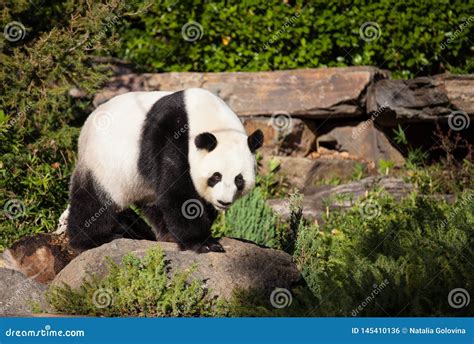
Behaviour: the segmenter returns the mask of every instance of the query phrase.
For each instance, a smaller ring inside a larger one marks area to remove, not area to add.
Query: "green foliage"
[[[435,198],[414,194],[398,202],[387,196],[374,196],[361,202],[347,212],[332,212],[321,227],[308,225],[300,231],[297,239],[295,257],[304,277],[319,303],[312,315],[329,316],[457,316],[474,314],[472,306],[457,310],[449,306],[447,296],[452,289],[461,287],[472,291],[474,284],[471,263],[474,259],[474,191],[466,191],[453,206]],[[373,297],[367,302],[369,296]]]
[[[291,295],[291,303],[281,308],[274,307],[271,303],[271,293],[260,291],[246,291],[240,290],[235,292],[229,301],[221,303],[218,315],[232,317],[304,317],[310,315],[317,301],[307,286],[297,286],[289,291]]]
[[[109,265],[109,274],[102,278],[92,276],[77,290],[73,290],[69,286],[53,287],[49,290],[48,295],[49,302],[56,311],[68,314],[115,317],[116,316],[143,316],[147,317],[180,316],[188,317],[193,316],[210,316],[217,305],[217,301],[202,287],[202,282],[198,280],[189,281],[191,271],[183,272],[177,272],[170,278],[167,274],[168,267],[162,250],[158,248],[151,248],[142,260],[130,254],[124,256],[120,265],[110,260]]]
[[[474,178],[471,177],[474,175],[474,165],[473,161],[465,159],[459,165],[453,166],[447,166],[446,164],[438,163],[421,167],[410,165],[407,166],[405,171],[407,175],[406,180],[414,184],[423,194],[452,194],[456,195],[467,189],[474,190]]]
[[[395,163],[393,161],[381,159],[378,162],[378,169],[380,174],[383,175],[388,175],[393,168],[395,167]]]
[[[265,1],[185,1],[166,0],[154,3],[152,7],[137,18],[129,21],[120,29],[121,45],[115,52],[117,56],[133,61],[148,70],[167,71],[252,71],[357,65],[374,65],[393,71],[395,75],[404,77],[435,74],[447,70],[458,73],[468,73],[473,71],[474,63],[469,35],[474,6],[472,2],[459,0],[447,1],[404,1],[386,0],[373,2],[345,0],[337,2],[296,0],[291,2],[277,0]],[[197,40],[187,42],[182,35],[183,26],[192,21],[200,24],[203,30],[197,34]],[[360,28],[367,22],[375,22],[380,29],[376,35],[377,39],[367,41],[361,38]]]
[[[139,259],[131,254],[125,255],[119,265],[110,259],[108,268],[109,272],[105,277],[90,276],[78,290],[71,289],[68,285],[51,287],[47,294],[49,303],[53,310],[64,314],[113,317],[120,316],[158,317],[224,316],[229,317],[254,316],[303,316],[309,313],[316,301],[311,292],[306,286],[298,286],[288,291],[290,299],[285,307],[279,308],[272,306],[270,292],[258,290],[236,290],[229,300],[219,299],[210,296],[210,292],[202,287],[202,281],[190,279],[190,274],[193,270],[185,272],[176,272],[170,277],[168,273],[168,267],[164,254],[160,248],[153,248],[147,251],[143,259]],[[42,311],[36,306],[36,312]]]
[[[281,248],[279,225],[279,220],[276,214],[266,204],[262,189],[256,186],[249,194],[235,202],[226,212],[220,215],[220,217],[213,226],[214,235],[219,236],[225,236],[239,238],[251,241],[257,244],[275,248]]]
[[[94,93],[109,76],[105,66],[91,62],[90,55],[112,48],[116,40],[114,36],[115,25],[132,10],[119,0],[111,0],[106,3],[82,1],[47,2],[35,7],[34,2],[24,1],[7,2],[1,12],[2,27],[14,21],[21,22],[26,31],[24,38],[14,42],[8,41],[2,34],[0,44],[0,58],[2,65],[0,72],[0,84],[5,85],[0,96],[0,204],[2,208],[0,231],[0,250],[26,234],[48,231],[54,228],[60,213],[66,207],[69,179],[75,162],[75,148],[80,126],[90,110],[90,95],[81,100],[73,99],[69,94],[70,89],[77,88],[89,95]]]

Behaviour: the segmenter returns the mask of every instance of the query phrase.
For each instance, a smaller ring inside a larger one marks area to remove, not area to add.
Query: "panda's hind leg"
[[[175,237],[169,232],[164,221],[163,214],[159,207],[154,204],[145,204],[140,207],[141,211],[151,225],[155,238],[154,240],[160,241],[171,242],[177,242]]]
[[[156,237],[150,226],[138,215],[131,209],[129,208],[116,214],[119,222],[119,226],[113,228],[113,233],[125,238],[140,240],[156,240]]]
[[[77,168],[74,172],[71,184],[70,193],[70,209],[69,213],[67,231],[71,247],[77,250],[81,251],[101,245],[121,236],[114,233],[113,230],[119,223],[116,212],[117,208],[117,204],[110,199],[101,189],[95,180],[91,172],[83,169]]]

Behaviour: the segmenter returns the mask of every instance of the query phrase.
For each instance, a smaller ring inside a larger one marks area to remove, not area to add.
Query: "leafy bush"
[[[167,0],[157,2],[137,18],[129,21],[120,31],[121,44],[115,55],[134,62],[148,70],[167,71],[257,71],[329,66],[374,65],[393,71],[397,76],[431,75],[447,70],[458,73],[469,73],[473,71],[472,45],[468,39],[469,29],[473,22],[474,3],[459,0],[453,1],[402,1],[386,0],[373,2],[345,0],[337,2],[296,0],[291,2],[278,0],[266,1],[184,1]],[[361,38],[361,27],[368,22],[376,23],[364,31],[368,41]],[[183,31],[187,35],[188,43],[183,39]]]
[[[387,196],[371,196],[348,211],[331,213],[323,226],[308,226],[301,230],[297,239],[295,257],[304,277],[319,303],[312,315],[333,316],[457,316],[474,314],[472,306],[458,309],[449,306],[448,295],[451,290],[460,287],[472,292],[474,285],[471,263],[474,259],[474,191],[466,191],[453,206],[434,198],[415,194],[398,202]]]
[[[223,236],[238,238],[250,241],[263,246],[279,249],[283,249],[291,253],[293,248],[293,244],[302,214],[299,208],[302,198],[296,191],[289,196],[291,212],[290,221],[284,221],[266,204],[266,200],[273,198],[278,198],[285,196],[282,177],[277,173],[278,166],[273,159],[268,162],[268,173],[258,173],[256,181],[256,187],[246,196],[238,200],[225,212],[220,214],[213,226],[212,231],[214,236],[218,237]]]
[[[273,213],[272,209],[267,206],[263,197],[261,189],[258,187],[252,190],[250,194],[237,201],[225,213],[221,214],[219,218],[213,227],[214,236],[225,236],[239,238],[251,241],[257,244],[275,248],[280,248],[280,243],[278,229],[279,222],[277,216]]]
[[[143,259],[139,259],[131,254],[124,256],[120,265],[110,260],[109,265],[109,273],[104,277],[100,278],[92,276],[82,284],[79,290],[74,290],[66,285],[59,287],[51,287],[48,293],[48,300],[50,305],[54,310],[65,314],[114,317],[119,316],[134,316],[157,317],[169,316],[178,317],[201,316],[303,316],[308,313],[314,304],[315,300],[310,290],[303,286],[298,286],[291,290],[291,301],[288,306],[280,309],[272,306],[269,293],[262,291],[252,291],[236,290],[230,300],[218,299],[210,296],[209,291],[203,288],[202,281],[190,279],[190,271],[174,273],[171,277],[167,275],[168,267],[164,254],[160,248],[153,248],[148,251]]]
[[[66,285],[62,287],[52,287],[48,294],[49,302],[55,310],[67,314],[91,315],[96,316],[197,316],[209,316],[216,306],[216,302],[202,286],[202,282],[197,280],[189,282],[189,275],[191,271],[176,273],[171,277],[166,276],[168,268],[161,248],[151,248],[142,260],[130,254],[124,256],[120,266],[113,261],[109,261],[109,273],[104,279],[92,276],[76,291]]]
[[[33,1],[20,1],[10,2],[1,10],[2,26],[19,21],[25,30],[16,31],[13,41],[6,39],[6,35],[1,35],[0,48],[0,58],[2,62],[0,73],[0,84],[5,85],[0,96],[0,203],[3,209],[0,227],[0,251],[24,235],[53,229],[61,212],[67,204],[68,183],[75,159],[75,148],[79,130],[90,109],[90,97],[85,96],[82,100],[73,99],[69,94],[70,89],[79,89],[88,94],[93,94],[109,76],[105,65],[91,63],[90,54],[111,48],[116,41],[113,36],[114,26],[109,24],[124,18],[131,9],[118,0],[109,1],[105,4],[80,0],[37,4]]]

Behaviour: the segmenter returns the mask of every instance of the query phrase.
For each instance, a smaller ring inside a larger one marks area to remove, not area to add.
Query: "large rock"
[[[380,159],[389,160],[398,165],[403,164],[405,160],[402,154],[394,147],[396,144],[388,139],[383,132],[376,128],[373,121],[369,119],[354,126],[343,126],[334,128],[329,133],[318,138],[318,143],[328,137],[332,138],[334,144],[338,150],[348,152],[350,155],[362,158],[368,161],[378,162]]]
[[[44,309],[46,308],[46,302],[45,298],[46,286],[40,284],[28,278],[20,272],[4,268],[0,268],[0,316],[8,316],[31,315],[32,311],[32,306],[39,306]]]
[[[303,202],[303,216],[307,218],[321,220],[324,213],[329,209],[346,209],[352,207],[357,201],[366,196],[367,192],[377,187],[383,189],[396,199],[399,199],[413,190],[414,186],[405,182],[401,179],[395,178],[368,177],[359,181],[349,183],[337,186],[324,185],[314,189],[312,194],[305,196]],[[290,214],[289,207],[289,201],[286,199],[279,199],[275,200],[268,200],[267,203],[277,214],[284,218],[288,218]]]
[[[119,76],[112,79],[103,91],[96,95],[93,104],[97,106],[115,95],[131,91],[145,91],[160,90],[175,91],[191,87],[199,87],[207,89],[215,93],[223,99],[239,116],[272,115],[283,111],[292,116],[319,118],[331,117],[353,117],[361,115],[361,110],[364,106],[362,98],[368,85],[375,80],[387,77],[386,73],[372,67],[347,67],[343,68],[328,68],[262,72],[199,73],[132,74]]]
[[[313,153],[317,158],[295,157],[289,157],[279,156],[275,157],[269,156],[264,157],[262,164],[264,167],[263,171],[265,172],[269,159],[279,163],[278,174],[282,176],[290,188],[296,188],[301,192],[306,194],[312,192],[315,186],[319,185],[323,182],[336,179],[343,180],[350,179],[356,169],[356,165],[360,164],[366,174],[373,172],[365,161],[355,158],[351,158],[348,154],[334,153],[324,150],[327,154]]]
[[[230,298],[234,289],[250,289],[271,290],[277,287],[289,288],[299,282],[301,277],[290,255],[284,252],[260,247],[254,244],[228,238],[223,238],[220,242],[225,249],[226,253],[212,253],[200,254],[190,251],[180,251],[177,245],[173,243],[131,240],[132,239],[117,239],[112,242],[84,252],[76,258],[58,274],[52,283],[53,287],[67,284],[73,288],[79,288],[83,281],[92,274],[102,276],[107,273],[106,257],[111,257],[117,264],[125,254],[132,253],[138,257],[143,257],[148,249],[157,245],[161,246],[171,267],[171,273],[177,269],[183,271],[190,268],[193,264],[197,264],[197,270],[193,273],[192,277],[203,281],[204,286],[212,290],[213,294],[225,298]]]
[[[41,233],[24,237],[17,241],[8,249],[3,252],[3,259],[5,267],[22,272],[23,274],[40,283],[47,283],[53,280],[57,273],[63,269],[77,254],[70,249],[66,234]]]
[[[244,117],[242,121],[247,132],[250,133],[258,129],[262,130],[265,138],[263,146],[263,152],[269,150],[275,154],[282,154],[286,155],[301,154],[308,152],[312,143],[317,138],[309,127],[303,120],[289,117],[284,114],[280,114],[280,116],[269,117]]]
[[[453,75],[445,74],[434,77],[421,77],[410,80],[380,80],[374,83],[368,88],[367,97],[367,113],[376,115],[376,122],[391,126],[401,122],[416,122],[446,120],[454,110],[462,111],[472,118],[474,117],[474,75]]]

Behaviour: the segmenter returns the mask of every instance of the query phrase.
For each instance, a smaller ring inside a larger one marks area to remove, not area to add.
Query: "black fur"
[[[169,236],[169,232],[183,249],[191,248],[200,252],[212,251],[221,251],[222,247],[211,240],[210,227],[217,216],[217,212],[214,207],[202,198],[195,189],[190,174],[190,168],[188,160],[188,145],[189,135],[188,130],[182,130],[189,127],[184,101],[184,92],[180,91],[161,98],[151,109],[147,115],[143,129],[140,147],[139,171],[155,190],[157,198],[153,204],[146,207],[153,207],[147,210],[153,212],[147,216],[157,232],[157,236]],[[182,209],[185,202],[191,200],[201,207],[200,215],[195,218],[187,218],[183,213]],[[178,132],[183,134],[176,136]]]
[[[217,145],[217,141],[216,137],[212,134],[207,132],[200,134],[196,136],[195,140],[195,144],[198,149],[204,149],[210,152],[215,149]]]
[[[263,132],[259,129],[258,129],[249,136],[247,140],[250,151],[253,153],[259,148],[263,145],[264,137],[264,136]]]
[[[98,185],[90,171],[79,170],[74,173],[71,183],[70,194],[70,205],[67,231],[71,246],[76,249],[83,250],[99,246],[116,238],[122,237],[136,239],[143,239],[154,240],[155,237],[146,223],[141,219],[130,209],[119,211],[117,206],[105,192]]]
[[[184,100],[184,92],[180,91],[161,98],[153,106],[147,115],[142,130],[138,168],[140,173],[157,194],[155,200],[148,204],[137,204],[152,226],[153,231],[130,209],[120,211],[115,203],[103,192],[90,171],[75,171],[71,184],[70,210],[68,230],[71,245],[78,249],[86,249],[98,246],[119,237],[154,240],[176,241],[182,249],[192,249],[200,252],[223,251],[222,247],[215,239],[211,238],[210,228],[217,215],[215,208],[198,194],[192,182],[188,159],[189,125]],[[204,133],[194,140],[197,147],[211,151],[218,144],[215,136],[209,133]],[[257,131],[248,138],[249,148],[253,151],[262,145],[263,138],[262,131]],[[198,216],[185,216],[182,209],[188,200],[198,207]],[[239,188],[243,188],[241,181],[236,179]],[[100,212],[100,216],[95,215]]]
[[[212,188],[213,187],[222,180],[222,174],[218,172],[216,172],[208,179],[207,184],[208,186]]]

